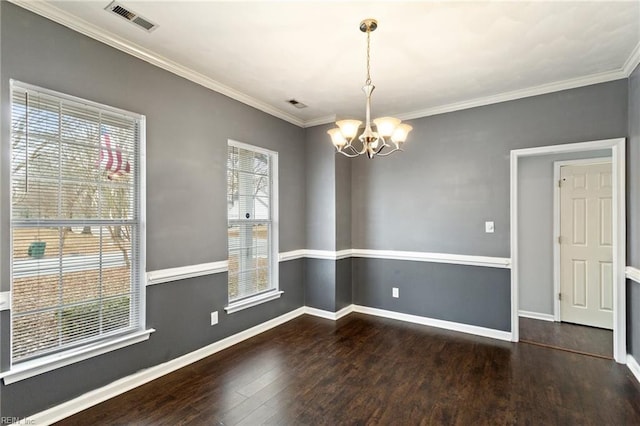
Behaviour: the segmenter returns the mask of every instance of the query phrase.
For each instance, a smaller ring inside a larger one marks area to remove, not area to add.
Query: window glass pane
[[[113,335],[142,328],[140,298],[141,284],[138,248],[140,213],[137,209],[139,183],[136,177],[140,139],[139,122],[137,118],[12,85],[11,225],[12,253],[12,361],[17,362],[84,344],[90,344]]]
[[[229,219],[257,219],[262,220],[270,218],[270,193],[269,160],[267,155],[233,147],[229,147],[227,182],[228,188],[227,195]]]
[[[60,342],[59,328],[60,324],[60,316],[57,310],[38,312],[21,315],[14,315],[12,322],[12,337],[13,341],[12,350],[12,356],[14,360],[24,358],[36,352],[41,351],[45,352],[58,346]]]
[[[278,285],[272,281],[272,238],[271,231],[272,209],[272,174],[271,166],[273,154],[255,151],[246,146],[238,147],[230,143],[228,147],[227,170],[228,239],[229,267],[229,302],[237,301],[274,288]]]

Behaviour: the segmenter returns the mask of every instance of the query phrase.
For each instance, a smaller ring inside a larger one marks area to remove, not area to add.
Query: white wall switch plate
[[[392,289],[392,297],[397,298],[399,298],[399,289],[395,287],[393,288]]]
[[[216,311],[211,313],[211,325],[216,325],[218,322],[218,311]]]
[[[494,222],[492,221],[486,221],[485,224],[485,232],[488,233],[493,233],[494,231]]]

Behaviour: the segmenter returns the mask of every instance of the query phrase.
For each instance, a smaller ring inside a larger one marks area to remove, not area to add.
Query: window
[[[17,82],[11,81],[11,270],[12,302],[11,308],[12,365],[55,357],[93,347],[104,347],[108,341],[123,342],[123,336],[140,333],[144,326],[144,275],[142,222],[143,202],[141,187],[144,174],[142,169],[144,117]]]
[[[230,313],[280,296],[282,292],[278,292],[277,230],[277,153],[260,148],[229,140],[227,164],[228,243],[228,287],[229,305],[226,310]]]

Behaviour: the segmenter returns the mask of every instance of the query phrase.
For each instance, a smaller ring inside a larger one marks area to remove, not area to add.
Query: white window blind
[[[230,141],[228,148],[227,177],[228,229],[228,252],[229,256],[228,293],[230,302],[238,301],[277,288],[274,270],[274,230],[273,169],[276,153],[247,145]]]
[[[140,198],[141,116],[125,112],[12,81],[11,94],[11,208],[12,362],[16,363],[83,345],[89,345],[144,328],[140,242],[141,203]]]

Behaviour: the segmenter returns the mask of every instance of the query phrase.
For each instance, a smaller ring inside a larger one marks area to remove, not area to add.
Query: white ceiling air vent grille
[[[286,101],[286,102],[299,109],[302,109],[307,107],[307,105],[295,99],[290,99]]]
[[[146,18],[139,15],[133,11],[129,8],[113,0],[105,9],[105,10],[114,14],[130,22],[140,28],[148,32],[155,30],[159,26]]]

